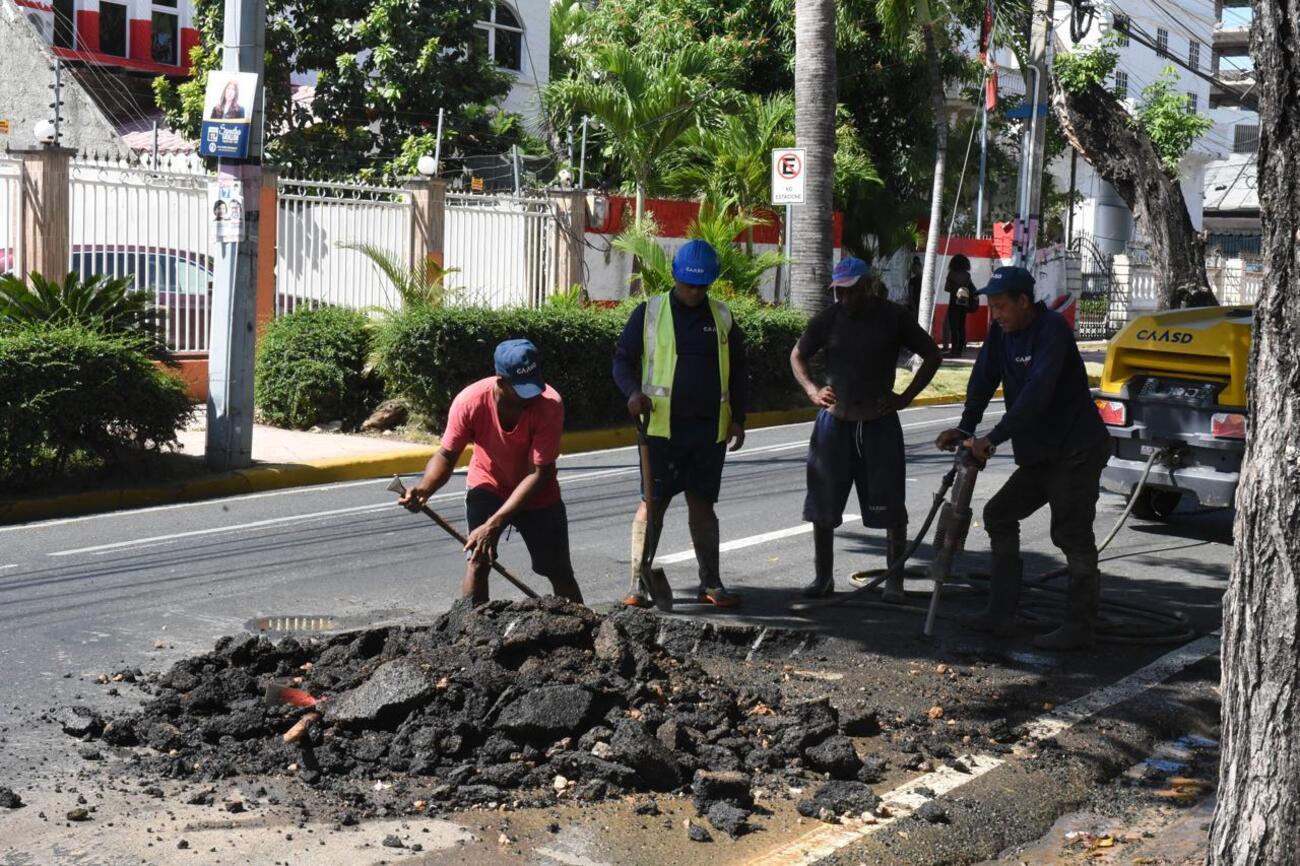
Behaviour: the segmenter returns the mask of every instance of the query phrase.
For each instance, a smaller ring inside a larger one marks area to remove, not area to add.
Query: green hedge
[[[565,398],[567,429],[595,428],[626,423],[625,401],[612,380],[611,367],[615,343],[634,305],[626,304],[614,309],[546,307],[538,310],[434,309],[416,309],[389,318],[378,330],[375,345],[378,367],[391,395],[405,398],[413,409],[441,428],[454,395],[467,384],[493,373],[493,348],[504,339],[525,337],[537,344],[547,380]],[[800,405],[803,395],[795,385],[788,364],[789,354],[806,321],[799,313],[738,300],[731,305],[746,338],[750,368],[750,412]]]
[[[261,419],[276,426],[304,429],[323,422],[341,420],[345,427],[354,427],[366,417],[378,398],[377,382],[366,370],[370,349],[368,318],[360,312],[333,307],[324,307],[317,309],[303,309],[275,319],[268,325],[258,344],[255,378],[255,404]]]
[[[112,467],[143,451],[172,443],[192,410],[183,382],[154,363],[149,357],[150,343],[135,336],[105,334],[84,325],[31,323],[0,327],[0,487],[16,491],[44,477],[59,473],[73,463]]]

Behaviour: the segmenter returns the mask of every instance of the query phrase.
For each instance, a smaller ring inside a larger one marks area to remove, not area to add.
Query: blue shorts
[[[653,485],[653,494],[657,503],[663,504],[679,493],[687,492],[711,503],[716,503],[719,497],[722,473],[725,461],[726,444],[717,442],[718,419],[679,419],[674,417],[671,422],[672,438],[652,436],[647,437]]]
[[[532,570],[539,575],[554,579],[573,578],[573,570],[570,555],[567,510],[562,500],[551,505],[536,509],[525,509],[518,511],[510,518],[509,525],[518,530],[530,555]],[[498,511],[505,501],[487,488],[467,488],[465,501],[466,523],[471,533]]]
[[[893,413],[868,422],[842,421],[823,408],[816,418],[810,443],[807,462],[807,492],[804,507],[803,519],[822,527],[839,527],[851,488],[856,486],[864,526],[885,529],[906,524],[904,442],[898,414]]]

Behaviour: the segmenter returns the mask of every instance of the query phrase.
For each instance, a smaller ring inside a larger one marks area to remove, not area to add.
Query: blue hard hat
[[[1006,266],[995,269],[987,285],[976,293],[987,296],[1009,293],[1016,294],[1029,294],[1032,298],[1035,282],[1033,275],[1026,268],[1011,266]]]
[[[496,347],[494,355],[495,372],[499,376],[506,378],[517,395],[522,399],[528,399],[540,395],[545,389],[545,382],[541,374],[538,350],[532,342],[526,339],[505,340]]]
[[[675,280],[689,285],[700,286],[708,286],[717,280],[720,272],[720,261],[716,251],[707,241],[696,239],[688,242],[678,249],[672,262],[672,273]]]

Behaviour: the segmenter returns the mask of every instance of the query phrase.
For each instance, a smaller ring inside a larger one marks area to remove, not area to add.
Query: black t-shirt
[[[939,352],[936,343],[919,325],[904,306],[875,297],[868,299],[864,313],[859,317],[849,315],[839,303],[833,304],[810,320],[798,343],[798,350],[805,359],[812,359],[820,350],[825,352],[824,360],[827,382],[836,392],[837,402],[831,413],[839,418],[852,421],[869,420],[878,416],[877,403],[880,398],[893,392],[898,358],[903,347],[922,357]]]
[[[944,289],[949,296],[949,313],[959,312],[970,313],[977,304],[976,289],[968,273],[957,271],[951,271],[948,276]]]

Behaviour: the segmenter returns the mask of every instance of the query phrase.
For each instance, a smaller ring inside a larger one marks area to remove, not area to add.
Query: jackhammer
[[[955,480],[952,486],[951,498],[943,504],[935,532],[936,555],[929,568],[929,577],[934,583],[923,632],[927,637],[932,636],[940,602],[944,582],[950,577],[955,559],[963,550],[972,520],[971,502],[976,480],[985,463],[976,458],[968,447],[959,447],[954,460]]]

